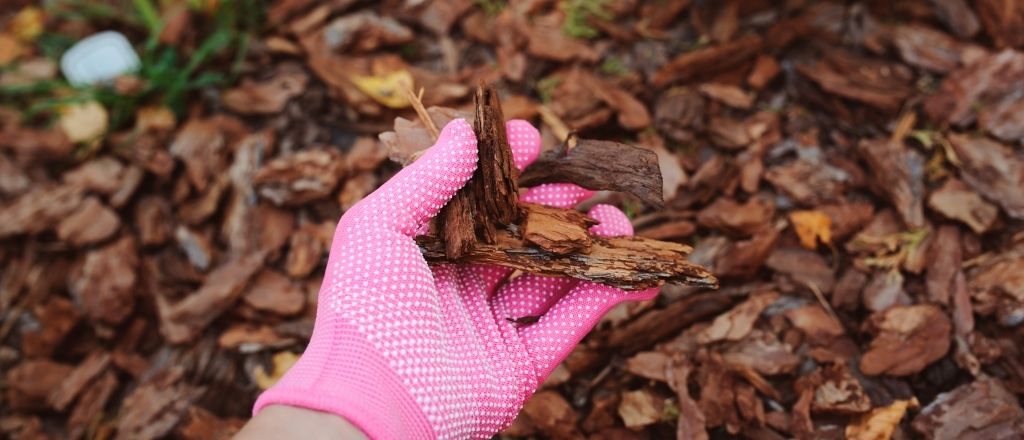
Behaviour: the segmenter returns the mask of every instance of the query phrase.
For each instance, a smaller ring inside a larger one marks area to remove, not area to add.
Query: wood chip
[[[897,306],[872,315],[866,325],[876,334],[868,350],[861,358],[859,368],[864,374],[871,375],[887,374],[895,376],[907,376],[918,372],[944,356],[949,351],[951,326],[948,316],[939,308],[928,303],[910,306]]]

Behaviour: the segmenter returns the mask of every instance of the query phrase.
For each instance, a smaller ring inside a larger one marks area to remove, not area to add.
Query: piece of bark
[[[36,234],[47,230],[55,226],[68,215],[76,210],[83,200],[83,188],[73,185],[62,185],[58,186],[40,186],[20,196],[15,200],[0,207],[0,239],[20,234]]]
[[[588,233],[588,228],[597,224],[598,222],[577,211],[565,210],[538,205],[530,205],[528,209],[524,210],[526,214],[522,224],[523,238],[526,242],[537,246],[543,250],[561,255],[577,252],[584,251],[590,248],[592,241]]]
[[[264,269],[252,279],[251,284],[242,297],[244,302],[255,309],[269,312],[284,316],[288,316],[300,313],[305,303],[305,294],[300,287],[295,284],[286,276],[276,271],[269,269]]]
[[[64,182],[74,185],[102,194],[112,194],[119,188],[125,167],[121,162],[112,157],[104,156],[87,162],[65,173],[62,177]]]
[[[116,373],[108,369],[97,379],[90,384],[82,393],[67,419],[68,438],[77,439],[83,436],[89,424],[100,415],[112,395],[119,385]]]
[[[577,427],[578,416],[569,404],[557,391],[541,391],[530,398],[523,406],[522,413],[529,417],[533,423],[555,438],[562,439],[581,438],[582,436]]]
[[[819,384],[814,392],[814,398],[811,405],[811,411],[815,413],[828,412],[826,413],[854,414],[866,412],[872,408],[871,401],[860,382],[850,371],[844,363],[832,363],[816,374],[820,374]]]
[[[770,83],[781,71],[781,67],[776,59],[768,55],[759,55],[755,61],[754,66],[746,79],[747,83],[755,89],[761,89]]]
[[[41,324],[37,330],[23,332],[21,336],[21,348],[24,355],[30,357],[50,357],[64,339],[78,323],[82,317],[79,310],[72,302],[65,298],[57,296],[52,298],[46,303],[37,304],[32,307],[32,313],[37,321]]]
[[[859,143],[859,151],[874,172],[876,191],[887,198],[900,215],[906,225],[912,228],[920,228],[924,226],[923,200],[924,196],[924,158],[915,151],[908,148],[900,141],[894,141],[885,139],[864,140]]]
[[[970,227],[976,234],[983,234],[992,228],[998,220],[998,208],[987,202],[976,193],[970,190],[964,183],[952,177],[946,181],[943,186],[931,193],[928,199],[928,206],[932,209],[951,219],[959,221]]]
[[[523,186],[533,186],[547,183],[570,182],[592,190],[608,190],[625,192],[635,195],[650,206],[659,208],[664,205],[662,180],[657,155],[651,150],[608,141],[587,140],[571,136],[568,140],[557,148],[544,153],[522,173],[518,183]]]
[[[967,0],[930,0],[930,2],[935,8],[935,12],[938,18],[958,36],[964,38],[968,38],[974,36],[980,28],[978,18],[968,4]]]
[[[439,234],[445,255],[451,259],[458,259],[471,252],[476,242],[491,246],[498,241],[498,227],[512,225],[519,219],[517,174],[506,135],[505,124],[497,92],[493,87],[485,87],[481,84],[478,88],[475,97],[476,116],[473,124],[478,146],[478,165],[471,179],[438,214]]]
[[[171,236],[172,209],[168,200],[162,196],[152,195],[147,195],[137,202],[134,210],[135,228],[138,234],[140,245],[145,246],[156,246],[164,244]]]
[[[945,73],[962,66],[967,65],[986,54],[985,50],[978,46],[964,43],[946,34],[922,25],[911,24],[892,27],[888,32],[893,44],[907,63],[936,73]]]
[[[763,46],[763,41],[760,36],[753,35],[740,38],[728,43],[710,46],[685,53],[673,59],[654,74],[651,81],[657,88],[676,82],[684,82],[699,77],[711,75],[732,68],[757,54]]]
[[[284,270],[290,276],[297,279],[307,277],[320,263],[324,253],[330,244],[330,240],[324,240],[324,231],[329,228],[333,234],[335,223],[318,224],[314,223],[307,223],[298,228],[290,237],[288,252],[285,259]]]
[[[774,207],[771,203],[761,199],[753,198],[742,204],[727,198],[720,198],[702,210],[697,217],[698,223],[705,227],[721,231],[735,237],[748,237],[757,232],[770,222],[775,211]]]
[[[138,257],[134,239],[130,236],[125,236],[119,240],[102,248],[88,252],[78,266],[72,270],[68,277],[68,290],[90,320],[113,325],[119,324],[131,314],[135,303]]]
[[[751,108],[755,102],[756,96],[748,93],[737,86],[719,83],[705,83],[697,87],[700,93],[713,100],[718,101],[728,106],[739,109],[747,110]]]
[[[1024,53],[1012,50],[1004,50],[1000,52],[982,56],[974,62],[951,72],[941,83],[937,92],[927,97],[923,102],[923,110],[931,119],[963,128],[977,121],[981,128],[1004,140],[1010,141],[1024,138],[1024,127],[1017,118],[1020,114],[1019,108],[1024,100],[1017,91],[1024,85]]]
[[[591,243],[586,253],[572,254],[560,254],[529,245],[525,240],[506,230],[499,230],[496,244],[476,243],[461,259],[452,259],[445,255],[444,245],[438,238],[430,236],[416,237],[426,259],[431,262],[466,262],[496,264],[542,275],[571,277],[600,283],[628,290],[636,290],[659,285],[666,282],[708,287],[717,286],[717,279],[705,269],[685,259],[691,249],[684,245],[635,237],[590,237]],[[530,216],[543,215],[545,211],[533,210],[530,205],[519,205]]]
[[[202,287],[179,302],[171,305],[164,296],[157,295],[157,303],[161,324],[161,332],[170,343],[177,344],[191,341],[215,319],[232,305],[240,297],[249,281],[262,265],[265,256],[263,252],[256,252],[232,260],[213,270],[208,276]]]
[[[681,356],[675,355],[669,363],[669,367],[665,368],[668,384],[676,393],[678,399],[679,415],[677,422],[677,439],[704,440],[708,439],[705,416],[697,404],[690,395],[688,384],[690,375],[694,367]]]
[[[919,372],[929,365],[945,356],[950,346],[951,323],[945,312],[936,306],[929,303],[909,306],[897,306],[872,315],[866,324],[870,330],[877,334],[860,360],[859,367],[864,374],[871,375],[887,374],[895,376],[908,376]]]
[[[110,363],[110,354],[106,352],[98,351],[93,353],[85,359],[72,371],[68,374],[57,388],[51,391],[48,397],[48,404],[58,411],[63,411],[83,389],[94,378],[104,371]]]
[[[632,353],[668,337],[675,335],[681,330],[694,323],[722,313],[733,303],[731,298],[713,293],[702,293],[683,298],[662,309],[657,309],[649,311],[609,335],[608,342],[608,347],[612,349]]]
[[[95,197],[90,196],[85,199],[75,212],[66,217],[57,226],[56,232],[59,238],[75,246],[84,246],[101,242],[116,233],[121,224],[119,218],[115,212],[106,206]]]
[[[654,112],[655,123],[659,129],[666,137],[679,142],[688,142],[694,140],[696,133],[703,129],[705,100],[695,89],[687,87],[676,87],[668,90],[660,95],[655,105]]]
[[[327,197],[334,190],[345,171],[344,161],[340,153],[332,148],[323,147],[303,150],[296,153],[271,160],[258,170],[252,178],[252,183],[260,195],[277,206],[296,206]]]
[[[204,394],[206,388],[191,386],[181,379],[180,368],[172,368],[152,379],[139,385],[124,398],[116,419],[117,439],[160,438],[166,436],[180,421],[189,407]]]
[[[720,315],[713,321],[711,325],[703,329],[697,336],[697,342],[701,344],[708,344],[723,341],[734,341],[742,339],[752,330],[755,323],[765,309],[779,298],[779,294],[775,292],[766,292],[751,296],[748,300],[738,305],[726,313]]]
[[[220,97],[227,108],[238,113],[247,114],[273,114],[282,111],[290,99],[300,95],[305,91],[308,80],[308,75],[296,66],[286,64],[279,73],[267,80],[258,82],[247,78],[242,80],[239,86],[224,91]]]
[[[72,366],[44,359],[24,361],[6,371],[4,378],[6,387],[4,394],[5,406],[15,410],[27,411],[44,409],[48,408],[47,399],[50,393],[59,387],[68,374],[73,370]]]
[[[884,112],[895,112],[914,91],[911,85],[913,74],[906,66],[863,57],[838,48],[825,54],[823,59],[810,63],[796,65],[797,71],[813,81],[825,91],[831,94],[861,102]]]
[[[222,418],[199,406],[190,406],[187,411],[185,418],[179,425],[175,431],[178,437],[187,440],[212,440],[233,438],[245,423],[245,420],[234,417]]]
[[[973,382],[962,385],[950,391],[939,394],[931,403],[924,407],[912,423],[913,429],[929,440],[1007,440],[1019,438],[1024,431],[1024,413],[1016,397],[1006,389],[999,379],[988,377],[983,377]]]
[[[961,163],[961,178],[981,196],[999,205],[1011,218],[1024,219],[1024,191],[1020,191],[1024,184],[1024,156],[999,143],[986,138],[957,134],[950,134],[949,139]]]
[[[1001,48],[1010,47],[1021,48],[1024,44],[1024,8],[1015,0],[976,0],[975,7],[986,32],[995,43],[996,47]]]
[[[834,271],[818,253],[804,249],[787,247],[776,247],[764,262],[766,266],[778,273],[787,275],[794,281],[813,290],[817,290],[825,294],[831,293],[835,283]]]
[[[959,228],[953,225],[942,225],[938,229],[928,252],[929,256],[925,284],[928,297],[931,301],[945,306],[949,306],[951,298],[956,288],[956,278],[961,272],[962,259],[961,236]]]
[[[220,334],[217,340],[218,346],[223,349],[236,350],[242,353],[254,353],[262,350],[273,349],[280,349],[295,343],[295,339],[281,335],[270,326],[241,323],[232,326]]]

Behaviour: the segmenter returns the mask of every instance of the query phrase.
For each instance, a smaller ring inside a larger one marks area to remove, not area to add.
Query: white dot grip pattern
[[[375,439],[460,438],[489,438],[511,423],[527,398],[608,309],[623,301],[651,298],[657,291],[629,292],[590,283],[527,275],[502,284],[510,271],[499,267],[475,265],[427,265],[412,237],[465,184],[476,168],[476,140],[469,123],[460,119],[447,124],[433,148],[347,212],[339,222],[320,293],[313,336],[303,356],[275,386],[260,395],[253,413],[272,403],[299,406],[341,415]],[[538,156],[540,144],[539,132],[525,121],[508,121],[507,130],[516,166],[522,169]],[[569,208],[589,197],[592,192],[570,184],[545,184],[524,192],[522,200]],[[588,214],[602,222],[591,230],[605,236],[632,234],[629,220],[615,207],[598,204]],[[540,316],[533,325],[515,325],[514,318]]]

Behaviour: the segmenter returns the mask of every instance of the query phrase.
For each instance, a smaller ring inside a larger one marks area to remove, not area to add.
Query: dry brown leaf
[[[892,437],[893,433],[908,410],[919,407],[916,397],[908,400],[897,400],[888,406],[876,409],[858,418],[847,426],[845,432],[846,438],[850,440],[888,440]]]
[[[255,382],[260,389],[265,390],[269,388],[282,378],[285,373],[298,361],[300,355],[287,351],[282,351],[275,354],[272,358],[272,362],[273,366],[270,372],[266,372],[262,366],[257,366],[253,374]]]
[[[819,242],[826,245],[831,245],[831,218],[823,212],[814,210],[805,210],[801,211],[794,211],[789,214],[789,217],[802,246],[808,249],[813,250],[817,248]]]
[[[660,407],[662,403],[651,391],[644,389],[624,392],[623,391],[621,401],[618,408],[618,414],[622,419],[625,426],[632,429],[639,429],[659,421],[661,415],[661,411]]]
[[[16,60],[28,51],[26,47],[15,37],[7,33],[0,33],[0,66],[4,66],[9,64]]]

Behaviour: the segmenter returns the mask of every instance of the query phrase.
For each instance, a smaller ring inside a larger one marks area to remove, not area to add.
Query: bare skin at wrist
[[[283,405],[270,405],[263,409],[247,423],[235,436],[235,440],[306,439],[310,440],[331,439],[360,440],[368,439],[366,435],[356,427],[343,418],[333,414],[302,408]]]

